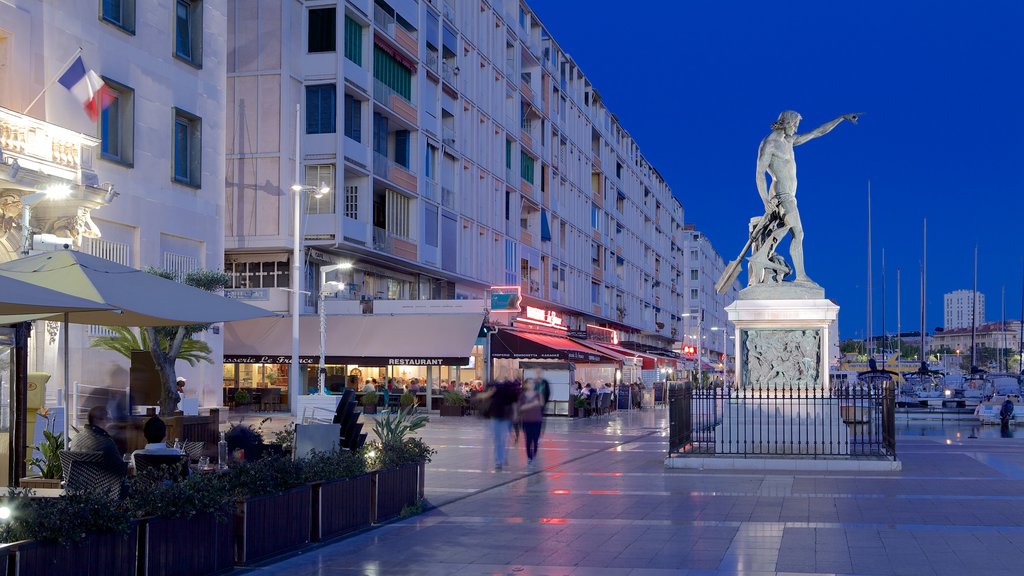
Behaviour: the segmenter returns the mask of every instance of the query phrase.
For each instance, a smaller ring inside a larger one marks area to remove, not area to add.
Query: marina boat
[[[1024,400],[1022,400],[1020,381],[1016,374],[987,374],[986,378],[992,387],[993,393],[978,404],[974,413],[982,424],[1000,424],[999,412],[1004,401],[1008,398],[1015,404],[1015,418],[1011,419],[1012,423],[1024,421]]]

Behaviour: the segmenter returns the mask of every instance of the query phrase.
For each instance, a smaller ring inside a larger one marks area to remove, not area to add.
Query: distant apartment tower
[[[725,294],[718,294],[714,286],[724,270],[726,264],[705,234],[697,230],[693,224],[685,224],[683,234],[684,270],[682,315],[684,328],[682,340],[684,344],[694,345],[699,337],[702,343],[700,347],[702,360],[715,367],[721,362],[721,355],[724,351],[728,357],[734,356],[733,330],[724,308],[737,299],[739,284],[735,280]],[[727,335],[723,338],[723,329]],[[731,359],[727,364],[733,364]]]
[[[973,290],[957,290],[944,295],[944,330],[952,330],[971,327],[972,323],[979,326],[985,322],[985,297],[983,293],[977,292],[976,311],[973,315],[971,310],[974,294]]]

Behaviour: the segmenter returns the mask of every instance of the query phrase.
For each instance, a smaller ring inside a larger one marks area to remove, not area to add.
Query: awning
[[[644,368],[654,368],[655,362],[655,357],[638,351],[626,349],[612,344],[594,342],[587,340],[581,340],[580,343],[595,350],[600,353],[607,355],[627,365],[638,365],[642,364]]]
[[[327,317],[325,360],[327,364],[357,364],[365,366],[412,365],[463,366],[467,364],[484,318],[482,314],[402,314],[398,315],[335,315]],[[264,318],[224,324],[224,361],[243,363],[291,363],[291,318]],[[303,316],[300,320],[300,363],[314,364],[319,362],[319,319],[315,316]]]
[[[615,363],[614,359],[584,346],[566,337],[521,331],[499,330],[491,335],[491,357],[496,358],[513,358],[556,359],[576,362],[595,363]]]

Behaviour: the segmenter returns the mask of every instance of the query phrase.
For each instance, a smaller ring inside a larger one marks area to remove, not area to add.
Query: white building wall
[[[168,252],[196,259],[200,267],[220,270],[223,260],[224,105],[226,1],[206,0],[202,1],[202,67],[193,66],[174,57],[174,0],[138,1],[133,34],[101,20],[98,2],[59,2],[19,0],[0,4],[0,94],[0,105],[21,113],[50,80],[56,77],[79,46],[86,67],[134,90],[132,163],[124,164],[103,159],[97,146],[92,165],[101,183],[111,182],[120,195],[109,205],[91,214],[104,235],[103,240],[128,244],[129,264],[136,267],[163,266]],[[84,327],[72,327],[71,379],[90,385],[123,388],[127,383],[127,363],[112,355],[89,350],[90,330]],[[199,117],[202,123],[200,186],[176,184],[172,177],[172,129],[175,106]],[[78,101],[59,84],[53,84],[27,115],[88,135],[100,137],[98,124],[89,120]],[[178,371],[189,379],[191,391],[201,397],[201,404],[219,403],[221,367],[219,362],[192,369],[180,362]],[[218,359],[221,351],[221,336],[210,333],[205,336]],[[62,378],[60,366],[46,367],[58,382]],[[82,249],[90,249],[88,239]]]
[[[725,308],[738,298],[739,283],[735,281],[725,294],[718,294],[714,287],[724,271],[726,263],[716,250],[707,236],[691,225],[686,225],[682,245],[684,255],[683,310],[685,331],[684,344],[694,345],[700,337],[702,356],[708,363],[717,364],[723,351],[722,329],[728,333],[724,346],[726,354],[730,357],[734,356],[733,324],[729,323]],[[700,324],[700,336],[698,336],[698,320],[703,314],[703,320]]]
[[[976,326],[985,323],[985,297],[983,293],[978,292],[975,312],[972,316],[972,302],[974,302],[974,290],[958,290],[944,294],[944,329],[953,330],[972,326],[972,321]]]
[[[453,1],[375,3],[368,0],[311,3],[228,0],[228,161],[226,244],[229,260],[264,252],[268,258],[286,257],[292,242],[290,193],[295,101],[305,104],[299,85],[334,84],[337,98],[335,132],[301,135],[301,163],[336,165],[334,214],[303,217],[305,245],[317,247],[333,258],[354,261],[356,269],[342,298],[379,297],[365,278],[391,276],[397,283],[448,282],[457,297],[479,295],[490,285],[519,284],[524,293],[556,307],[618,324],[666,343],[682,337],[682,206],[624,129],[613,118],[590,83],[529,10],[513,0],[476,4]],[[415,66],[410,97],[397,100],[374,76],[374,43],[381,44]],[[333,51],[308,53],[308,10],[335,7],[337,35]],[[375,217],[386,189],[397,191],[408,203],[408,234],[396,236]],[[345,135],[345,93],[360,101],[360,142]],[[346,15],[360,26],[361,64],[346,57]],[[374,150],[374,113],[388,117],[387,162]],[[409,167],[396,170],[395,129],[410,130]],[[340,217],[342,189],[355,185],[360,206],[355,218]],[[523,153],[533,160],[533,183],[523,171]],[[432,174],[427,174],[427,150],[437,150]],[[546,218],[552,239],[541,241],[542,219]],[[436,246],[426,233],[437,230]]]

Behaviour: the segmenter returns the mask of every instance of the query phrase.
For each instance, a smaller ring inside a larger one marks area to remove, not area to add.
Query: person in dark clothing
[[[1014,417],[1014,404],[1008,397],[1001,406],[999,414],[1000,416],[1001,432],[1008,432],[1010,419]]]
[[[96,406],[88,411],[87,423],[71,442],[71,449],[80,452],[101,452],[103,468],[115,474],[123,476],[127,474],[127,464],[123,459],[113,440],[105,429],[111,422],[107,408],[103,406]]]
[[[526,439],[526,451],[528,464],[532,464],[536,456],[542,428],[544,400],[534,386],[526,386],[523,391],[518,402],[518,413]]]
[[[506,381],[491,383],[488,387],[479,397],[487,404],[484,413],[484,417],[490,419],[494,443],[495,470],[500,470],[504,467],[507,458],[506,449],[508,437],[511,431],[512,423],[513,407],[517,400],[516,393],[517,386],[513,382]]]

